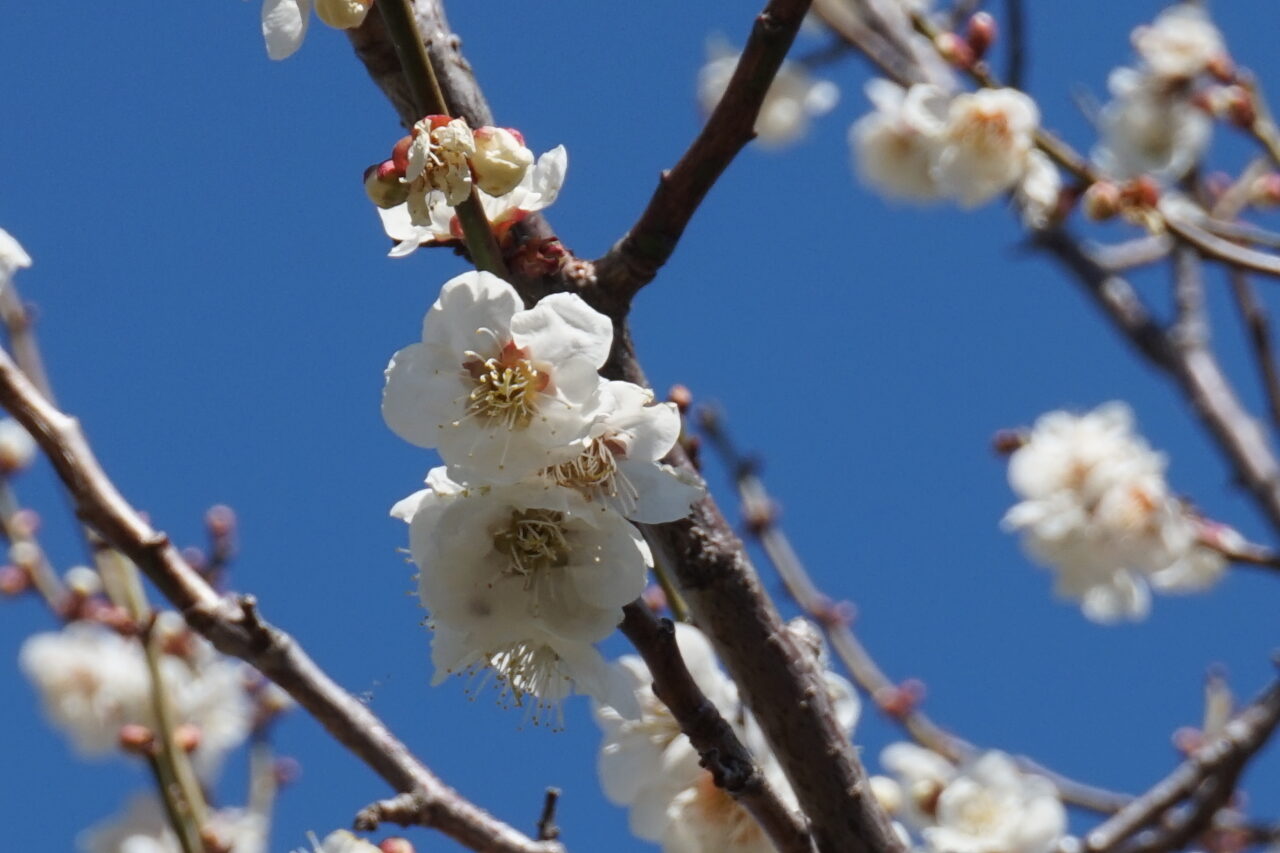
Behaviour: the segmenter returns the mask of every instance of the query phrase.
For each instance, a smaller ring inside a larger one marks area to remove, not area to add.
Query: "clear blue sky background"
[[[391,435],[377,411],[384,364],[394,350],[416,339],[422,314],[461,262],[437,251],[394,262],[359,178],[401,132],[342,35],[315,24],[300,54],[282,64],[267,61],[258,31],[258,1],[12,5],[0,34],[0,77],[8,81],[0,146],[0,220],[37,259],[19,281],[41,310],[40,330],[55,386],[126,495],[182,543],[200,543],[204,508],[225,501],[242,517],[242,554],[233,579],[345,686],[361,695],[446,780],[508,821],[531,830],[546,785],[562,786],[564,838],[576,851],[649,849],[626,834],[624,812],[604,801],[593,776],[598,736],[584,700],[569,702],[566,733],[520,729],[521,713],[466,699],[460,681],[429,688],[428,639],[401,554],[406,532],[386,509],[418,486],[434,459]],[[663,276],[640,296],[633,319],[637,346],[659,392],[678,381],[727,408],[741,443],[761,451],[794,540],[829,593],[858,603],[860,633],[892,675],[925,679],[934,716],[977,742],[1028,752],[1058,769],[1107,786],[1140,791],[1173,766],[1169,732],[1199,719],[1203,672],[1220,661],[1244,695],[1264,685],[1276,636],[1277,577],[1236,570],[1209,596],[1158,600],[1147,624],[1104,629],[1050,597],[1048,574],[1033,568],[996,524],[1012,499],[988,439],[1049,409],[1128,399],[1151,443],[1171,454],[1170,481],[1212,514],[1270,541],[1209,441],[1162,379],[1137,362],[1054,265],[1021,249],[1016,221],[999,202],[972,214],[887,206],[853,182],[844,134],[864,108],[862,64],[851,58],[824,71],[843,88],[843,101],[800,146],[780,154],[748,149],[710,196]],[[449,10],[502,124],[520,127],[537,152],[563,142],[571,153],[567,186],[550,215],[565,243],[588,258],[602,253],[625,229],[700,124],[692,94],[706,36],[719,31],[740,45],[759,6],[754,2],[493,2]],[[82,766],[40,716],[14,661],[21,639],[54,623],[34,598],[0,604],[0,708],[7,734],[0,798],[7,850],[71,850],[76,830],[113,813],[146,778],[123,759]],[[1086,0],[1069,4],[1029,2],[1030,85],[1050,124],[1084,147],[1091,137],[1071,98],[1077,86],[1101,95],[1108,68],[1129,60],[1128,30],[1160,8],[1157,2]],[[302,778],[281,796],[273,851],[349,823],[356,809],[386,793],[385,785],[299,713],[279,728],[278,749],[302,760]],[[1221,3],[1215,11],[1237,56],[1280,91],[1271,3]],[[48,543],[63,566],[78,559],[44,470],[22,483],[22,494],[51,517]],[[1262,818],[1280,797],[1280,772],[1273,749],[1246,780]],[[1209,287],[1219,337],[1237,340],[1239,328],[1216,272]],[[868,712],[856,736],[870,759],[897,733]],[[1246,397],[1257,403],[1256,384],[1236,342],[1224,344]],[[1249,149],[1220,131],[1219,164],[1239,168]],[[230,804],[243,796],[243,762],[230,764],[220,794]],[[1140,283],[1160,306],[1168,304],[1165,279],[1147,275]],[[439,836],[414,830],[420,851],[455,849]]]

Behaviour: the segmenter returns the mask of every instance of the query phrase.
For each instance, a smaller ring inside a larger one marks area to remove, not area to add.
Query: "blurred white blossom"
[[[447,116],[436,115],[427,117],[415,123],[408,152],[408,163],[404,178],[408,186],[407,210],[414,225],[423,226],[430,224],[432,208],[438,204],[456,206],[468,198],[471,192],[473,178],[468,159],[475,153],[475,142],[472,130],[463,119],[451,119]]]
[[[16,239],[6,229],[0,228],[0,288],[6,286],[17,270],[31,267],[33,262],[30,256]]]
[[[1108,85],[1113,99],[1103,107],[1099,117],[1100,141],[1092,154],[1094,160],[1103,171],[1115,178],[1125,179],[1147,174],[1166,182],[1175,181],[1185,175],[1204,153],[1209,145],[1213,124],[1210,116],[1192,102],[1184,88],[1170,86],[1160,79],[1131,68],[1118,68],[1110,75]]]
[[[946,121],[947,95],[936,86],[921,84],[906,89],[887,80],[877,78],[866,83],[865,92],[876,108],[852,125],[849,134],[856,172],[864,183],[891,198],[926,200],[938,198],[941,192],[934,175],[934,165],[937,160],[942,132]]]
[[[26,429],[12,417],[0,418],[0,473],[12,473],[28,467],[33,461],[38,448],[34,439]]]
[[[380,853],[380,848],[372,843],[358,837],[346,830],[336,830],[320,841],[311,836],[312,844],[312,853]]]
[[[284,60],[294,54],[300,47],[306,35],[313,6],[318,16],[329,26],[339,29],[349,29],[361,26],[374,0],[264,0],[261,12],[261,27],[269,59]]]
[[[1005,88],[958,94],[951,100],[936,168],[936,177],[944,193],[966,207],[977,206],[1012,188],[1028,169],[1028,159],[1034,144],[1033,135],[1039,125],[1039,112],[1033,100],[1022,92]]]
[[[810,120],[828,113],[839,101],[839,88],[832,82],[813,79],[801,66],[785,61],[766,94],[754,127],[758,140],[767,146],[780,147],[796,142],[807,132]],[[698,100],[704,114],[710,115],[724,94],[738,62],[739,54],[719,39],[712,39],[707,46],[708,60],[698,74]]]
[[[1023,544],[1032,556],[1056,571],[1055,593],[1081,602],[1086,617],[1102,623],[1144,618],[1149,610],[1149,584],[1163,591],[1190,591],[1212,585],[1225,567],[1225,558],[1200,544],[1195,520],[1170,492],[1164,477],[1165,458],[1132,432],[1133,420],[1128,406],[1113,402],[1083,416],[1057,410],[1038,419],[1025,444],[1013,453],[1009,465],[1009,484],[1024,499],[1005,514],[1003,526],[1023,533]]]
[[[1049,157],[1039,150],[1032,150],[1028,156],[1027,167],[1019,183],[1015,194],[1024,224],[1029,228],[1042,229],[1050,225],[1058,208],[1062,185],[1061,175]]]
[[[1213,60],[1225,54],[1225,47],[1221,35],[1209,18],[1203,6],[1194,2],[1181,2],[1162,11],[1152,23],[1135,29],[1131,37],[1135,49],[1154,76],[1174,80],[1187,79],[1205,70]]]
[[[81,833],[77,839],[77,847],[84,853],[182,853],[183,849],[161,805],[154,795],[135,795],[124,814],[96,825]],[[267,853],[267,821],[260,815],[236,809],[224,809],[211,814],[206,829],[228,853]]]
[[[597,371],[607,357],[612,341],[612,322],[572,293],[552,294],[527,310],[512,285],[487,272],[467,272],[446,283],[423,323],[422,341],[396,352],[387,368],[382,410],[387,424],[402,438],[421,447],[437,448],[454,479],[464,482],[509,483],[578,456],[590,429],[611,400]]]

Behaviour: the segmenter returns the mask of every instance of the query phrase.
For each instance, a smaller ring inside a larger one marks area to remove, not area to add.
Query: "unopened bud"
[[[316,14],[326,25],[337,29],[353,29],[361,25],[372,4],[373,0],[316,0],[315,7]]]
[[[36,442],[23,426],[11,418],[0,419],[0,474],[9,475],[25,469],[33,461],[37,448]]]
[[[301,766],[298,761],[290,757],[285,756],[277,758],[273,765],[273,771],[276,783],[282,787],[295,781],[301,776]]]
[[[406,135],[397,141],[393,148],[392,153],[391,161],[399,175],[403,176],[408,168],[408,152],[414,138],[410,135]]]
[[[384,853],[415,853],[415,849],[411,842],[402,837],[392,837],[383,840],[377,848]]]
[[[667,399],[675,404],[681,414],[686,414],[693,402],[692,392],[689,388],[681,384],[677,384],[672,386],[668,393]]]
[[[149,727],[138,724],[126,724],[119,729],[118,742],[121,749],[127,753],[139,755],[150,755],[154,749],[154,733]]]
[[[13,514],[10,523],[10,532],[14,537],[28,539],[34,537],[42,527],[42,519],[38,512],[29,508],[24,508]]]
[[[978,12],[971,17],[968,23],[966,35],[968,44],[975,58],[982,58],[997,38],[998,32],[997,22],[992,15],[986,12]]]
[[[873,695],[873,699],[881,710],[888,715],[895,718],[903,718],[915,710],[923,699],[925,694],[925,687],[922,681],[914,679],[908,679],[900,684],[879,689]]]
[[[42,559],[42,553],[39,547],[30,541],[20,541],[13,544],[9,550],[9,560],[15,565],[27,571],[31,571],[39,567]]]
[[[233,509],[227,505],[217,504],[207,510],[205,516],[205,523],[210,536],[219,537],[232,535],[235,531],[237,522],[236,515]]]
[[[971,68],[975,60],[974,52],[967,41],[951,31],[938,34],[934,40],[935,48],[942,58],[958,68],[965,69]]]
[[[1110,219],[1118,214],[1121,204],[1120,188],[1113,183],[1105,181],[1099,181],[1090,185],[1084,194],[1081,204],[1082,210],[1087,217],[1100,221]]]
[[[197,725],[190,723],[182,723],[175,728],[173,734],[175,745],[184,752],[191,753],[198,749],[202,741],[202,731]]]
[[[1226,83],[1234,82],[1236,78],[1236,69],[1233,61],[1227,53],[1219,53],[1212,57],[1206,65],[1206,71],[1212,76],[1221,82]]]
[[[390,209],[406,202],[409,194],[409,186],[395,172],[394,168],[387,170],[382,168],[392,161],[387,161],[377,166],[370,167],[365,173],[364,184],[367,196],[379,208]]]
[[[1184,755],[1190,755],[1204,745],[1206,739],[1203,732],[1193,727],[1185,726],[1177,729],[1173,734],[1171,739],[1175,748]]]
[[[1028,437],[1023,431],[1010,429],[1001,429],[993,436],[992,447],[998,455],[1009,455],[1027,443]]]
[[[11,565],[0,566],[0,595],[14,597],[26,592],[31,586],[31,580],[29,574],[23,570]]]
[[[650,611],[656,614],[661,614],[667,609],[669,603],[665,592],[662,587],[656,584],[651,584],[642,593],[641,600]]]
[[[1125,184],[1121,189],[1121,207],[1126,208],[1134,208],[1147,209],[1156,207],[1160,198],[1160,188],[1154,179],[1146,175],[1141,175]]]
[[[533,153],[523,144],[523,139],[510,129],[485,126],[473,131],[475,150],[470,159],[474,181],[477,187],[492,196],[504,195],[514,189],[523,179],[527,171],[534,163]]]
[[[1263,175],[1254,180],[1250,188],[1250,200],[1254,205],[1262,207],[1271,207],[1280,205],[1280,173],[1272,172]]]
[[[1252,96],[1244,87],[1234,85],[1226,88],[1224,118],[1236,126],[1246,130],[1251,129],[1256,122],[1258,117],[1256,105]]]
[[[89,598],[102,592],[103,587],[101,578],[96,571],[86,566],[73,566],[64,573],[64,582],[73,594],[83,598]]]
[[[904,796],[901,787],[895,780],[888,777],[877,775],[868,780],[872,794],[883,809],[890,814],[895,814],[902,808]]]

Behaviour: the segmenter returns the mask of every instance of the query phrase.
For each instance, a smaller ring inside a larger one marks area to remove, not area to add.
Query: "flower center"
[[[489,663],[502,685],[500,697],[509,697],[515,706],[523,706],[529,696],[536,700],[529,708],[528,718],[537,726],[547,721],[556,731],[564,728],[562,702],[572,692],[573,682],[561,669],[561,658],[551,647],[544,644],[524,641],[513,644],[491,655]],[[543,715],[550,711],[555,721],[548,722]]]
[[[468,398],[468,413],[481,417],[491,424],[499,424],[509,429],[522,429],[528,426],[537,410],[536,398],[550,383],[550,375],[534,367],[523,350],[508,342],[498,356],[485,359],[475,352],[467,351],[468,360],[462,364],[475,385]]]
[[[562,513],[552,510],[540,509],[514,510],[509,526],[494,535],[494,546],[499,552],[506,555],[510,562],[510,573],[524,576],[526,590],[532,587],[537,573],[549,569],[563,566],[567,563],[571,548],[565,535]]]
[[[619,500],[627,510],[633,509],[639,494],[624,476],[619,476],[618,458],[626,456],[626,442],[619,435],[607,435],[589,441],[583,451],[577,458],[550,468],[547,473],[556,484],[578,490],[589,499],[597,497]]]

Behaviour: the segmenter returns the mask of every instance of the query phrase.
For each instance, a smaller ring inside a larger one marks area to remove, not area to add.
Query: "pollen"
[[[565,534],[563,514],[557,511],[541,509],[514,510],[509,525],[496,533],[493,540],[496,550],[508,557],[510,562],[509,573],[525,577],[525,589],[531,589],[537,580],[539,573],[567,565],[571,547]]]
[[[484,358],[474,352],[466,352],[468,359],[462,366],[475,386],[468,396],[468,413],[484,420],[491,425],[498,425],[511,429],[524,429],[530,424],[537,412],[537,396],[548,387],[550,376],[533,365],[526,352],[508,342],[496,357]]]

